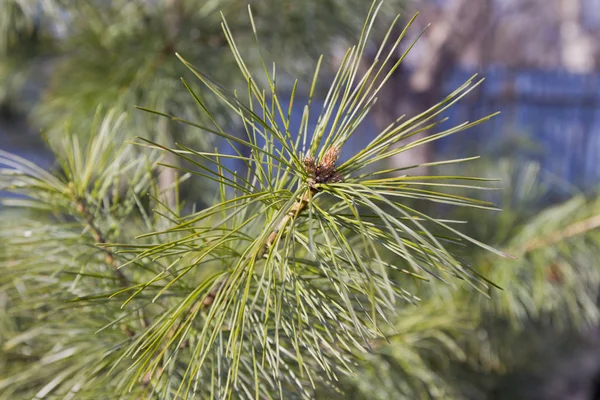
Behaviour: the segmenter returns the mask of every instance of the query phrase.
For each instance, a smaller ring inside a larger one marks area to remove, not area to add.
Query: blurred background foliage
[[[598,295],[600,284],[600,201],[593,184],[578,188],[544,169],[544,163],[527,160],[523,155],[541,146],[540,137],[525,141],[525,133],[500,116],[508,141],[475,147],[488,155],[456,172],[502,178],[500,191],[490,192],[488,197],[504,210],[499,213],[464,208],[451,209],[435,204],[416,204],[452,219],[471,221],[463,229],[472,236],[518,257],[518,261],[504,260],[470,246],[456,249],[473,270],[503,288],[486,296],[466,289],[453,290],[437,280],[416,286],[422,300],[418,307],[401,303],[389,331],[389,342],[376,343],[355,376],[343,379],[348,392],[340,398],[373,399],[431,398],[506,399],[593,399],[597,394],[600,371]],[[225,14],[245,56],[260,69],[247,16],[247,1],[140,0],[134,1],[1,0],[0,11],[0,149],[30,154],[27,146],[43,146],[36,132],[43,131],[57,150],[68,146],[67,134],[87,140],[98,131],[92,127],[98,107],[127,113],[115,136],[118,142],[138,135],[169,144],[179,141],[199,149],[219,145],[207,137],[133,109],[134,104],[170,112],[194,121],[205,118],[179,80],[186,72],[173,53],[177,52],[226,86],[245,90],[223,36],[219,11]],[[593,78],[598,75],[600,14],[594,20],[594,0],[560,1],[488,1],[474,2],[457,0],[412,2],[387,0],[383,14],[392,9],[423,10],[418,24],[434,23],[395,76],[391,89],[382,94],[373,122],[377,127],[386,126],[391,116],[420,111],[440,99],[454,69],[464,67],[486,72],[491,65],[518,68],[554,69]],[[277,62],[279,76],[308,76],[323,51],[339,62],[339,44],[355,40],[370,2],[358,0],[286,1],[251,1],[265,59]],[[18,214],[3,207],[0,251],[3,275],[0,297],[0,363],[0,387],[27,368],[27,359],[16,360],[12,348],[23,339],[22,332],[34,322],[36,314],[21,314],[11,306],[10,296],[19,295],[19,279],[7,273],[19,245],[14,233],[35,232],[36,213]],[[97,207],[114,241],[138,234],[143,228],[141,215],[112,215],[109,208]],[[417,164],[438,158],[437,149],[429,148],[397,163]],[[191,203],[209,202],[210,194],[198,187],[182,194]],[[65,362],[43,372],[39,381],[50,380],[64,368],[78,368]],[[164,190],[180,178],[166,171],[152,171],[166,177],[160,181]],[[463,149],[474,145],[467,132],[457,144]],[[51,243],[36,250],[52,259]],[[226,126],[231,119],[224,108],[217,115]],[[281,91],[290,91],[292,79],[281,79]],[[90,238],[77,255],[84,257],[94,238]],[[321,387],[320,398],[332,398],[337,395]],[[64,337],[77,338],[83,331],[75,329]],[[74,221],[51,220],[57,228]],[[503,111],[506,102],[489,105]],[[588,107],[598,116],[598,102]],[[451,193],[466,196],[472,193],[456,190]],[[335,66],[335,62],[324,70],[329,75]],[[44,157],[41,165],[55,162]],[[134,148],[128,157],[139,157]],[[50,340],[41,347],[49,351]]]
[[[2,103],[18,112],[26,112],[31,124],[52,136],[62,134],[67,126],[72,131],[87,131],[91,114],[99,106],[130,112],[133,104],[174,113],[193,121],[204,117],[189,101],[179,79],[184,73],[184,67],[175,56],[176,51],[204,70],[213,71],[212,78],[233,88],[246,89],[231,60],[227,42],[222,34],[221,13],[228,16],[229,25],[238,33],[243,56],[258,68],[258,53],[253,50],[255,41],[247,16],[248,4],[252,6],[265,57],[277,63],[281,74],[295,75],[312,73],[319,52],[328,51],[335,38],[350,35],[350,40],[357,39],[357,29],[371,3],[362,1],[332,0],[304,3],[289,1],[254,1],[224,0],[199,2],[194,0],[76,1],[47,0],[41,1],[3,0],[0,27],[1,43]],[[164,138],[181,137],[182,132],[169,132],[143,113],[130,113],[126,133],[133,136],[143,133]],[[185,138],[202,142],[204,138],[193,135]],[[394,7],[394,0],[385,6]]]

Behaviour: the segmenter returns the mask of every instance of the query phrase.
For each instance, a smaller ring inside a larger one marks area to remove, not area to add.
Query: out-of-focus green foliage
[[[434,281],[421,296],[422,300],[418,307],[401,309],[394,325],[401,334],[391,334],[389,343],[376,350],[359,374],[346,382],[354,399],[423,398],[486,399],[491,390],[505,391],[507,398],[529,396],[539,388],[540,381],[519,382],[517,387],[502,388],[502,379],[512,373],[529,373],[531,378],[544,379],[540,370],[550,373],[553,369],[539,365],[544,359],[559,363],[560,345],[556,335],[574,336],[573,332],[582,332],[599,323],[598,302],[600,292],[600,197],[576,195],[566,201],[548,205],[546,201],[552,186],[535,163],[520,164],[506,158],[490,164],[489,174],[502,177],[503,190],[490,195],[504,210],[499,213],[474,213],[472,209],[459,209],[450,214],[454,219],[476,221],[465,226],[470,235],[516,256],[518,260],[502,260],[469,245],[460,252],[473,270],[503,289],[489,292],[489,298],[472,291],[453,289]],[[422,321],[410,332],[401,333],[409,321]],[[405,370],[423,369],[422,373],[407,380]],[[485,170],[480,167],[462,168],[462,172],[476,170],[485,175]]]
[[[199,1],[195,0],[117,0],[107,1],[85,0],[72,1],[52,0],[3,0],[0,20],[0,100],[26,112],[33,109],[30,120],[32,125],[43,130],[53,139],[62,135],[66,128],[81,135],[90,132],[89,120],[99,106],[120,111],[132,111],[134,104],[177,114],[186,119],[197,120],[205,117],[203,112],[190,103],[179,79],[184,73],[184,68],[175,56],[176,51],[203,70],[212,72],[214,78],[230,87],[246,90],[229,55],[228,44],[222,34],[220,13],[227,15],[230,27],[239,34],[239,47],[252,69],[260,69],[259,54],[255,51],[253,34],[246,20],[248,4],[253,6],[256,28],[261,38],[266,57],[277,62],[280,75],[306,73],[313,70],[319,52],[327,51],[336,38],[354,35],[370,4],[361,0],[328,0],[301,2],[286,0],[266,0],[262,1],[230,0]],[[131,113],[122,134],[129,136],[142,135],[177,141],[187,132],[186,138],[206,148],[210,142],[206,136],[182,127],[166,127],[164,123],[137,113]],[[207,100],[221,123],[229,120],[229,112],[210,96]],[[385,7],[391,8],[401,2],[392,0]]]

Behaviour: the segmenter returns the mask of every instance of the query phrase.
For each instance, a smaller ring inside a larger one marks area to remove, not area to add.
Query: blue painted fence
[[[476,132],[461,134],[441,141],[436,147],[437,151],[457,153],[473,144],[476,148],[494,151],[509,142],[526,137],[539,147],[533,151],[521,150],[527,157],[537,159],[544,169],[565,180],[582,187],[593,187],[600,184],[600,74],[588,75],[579,75],[556,71],[523,70],[513,71],[502,68],[491,68],[482,74],[486,79],[478,90],[450,109],[447,114],[450,119],[449,123],[455,124],[468,120],[472,121],[496,111],[501,111],[502,115],[472,129]],[[451,74],[444,87],[448,93],[473,75],[472,71],[460,70]]]

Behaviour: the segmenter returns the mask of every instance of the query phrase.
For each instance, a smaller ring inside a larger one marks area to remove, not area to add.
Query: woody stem
[[[315,188],[311,188],[304,193],[304,194],[290,209],[282,219],[274,230],[270,234],[262,250],[258,253],[257,259],[262,258],[266,252],[274,243],[280,231],[285,228],[285,227],[290,220],[295,218],[304,211],[311,197],[317,193],[317,191]]]
[[[84,219],[86,223],[91,235],[96,242],[101,245],[106,245],[108,242],[103,234],[95,223],[92,215],[87,206],[85,200],[75,195],[74,198],[77,210]],[[118,267],[114,253],[105,248],[102,248],[105,254],[105,262],[112,267],[113,271],[121,286],[125,287],[129,285],[129,280]]]
[[[278,224],[276,228],[270,233],[265,243],[265,244],[256,256],[257,260],[263,257],[268,250],[274,243],[280,231],[285,228],[289,221],[294,219],[306,209],[311,197],[317,193],[317,189],[311,186],[303,195],[300,199],[298,199]],[[201,308],[207,308],[212,304],[218,293],[224,284],[224,281],[220,281],[204,299],[196,301],[186,314],[183,321],[187,320]],[[183,322],[179,322],[171,328],[167,335],[170,340],[180,328]]]

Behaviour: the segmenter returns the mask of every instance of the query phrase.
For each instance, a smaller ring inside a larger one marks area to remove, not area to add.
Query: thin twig
[[[84,218],[91,235],[98,245],[99,244],[103,246],[108,244],[108,242],[103,234],[96,224],[95,224],[93,216],[90,211],[85,200],[77,195],[72,195],[75,202],[76,208],[80,215]],[[113,271],[121,286],[125,287],[129,286],[129,281],[122,271],[118,267],[116,260],[115,254],[107,248],[103,247],[101,249],[105,254],[105,262],[112,267]]]
[[[596,215],[584,220],[571,224],[564,229],[542,238],[532,240],[525,248],[527,252],[551,245],[555,244],[566,239],[579,235],[600,227],[600,215]]]
[[[295,220],[304,210],[309,202],[311,197],[317,193],[317,188],[310,187],[305,193],[291,208],[282,219],[274,230],[270,234],[267,239],[263,248],[258,254],[256,258],[258,259],[262,258],[268,249],[272,246],[280,231],[285,228],[285,227],[290,220],[291,219]]]
[[[90,234],[97,244],[102,245],[101,249],[105,254],[105,261],[112,269],[121,287],[126,287],[130,286],[130,281],[119,268],[115,254],[104,246],[108,244],[108,241],[105,236],[95,222],[92,214],[84,198],[80,197],[72,191],[72,198],[75,204],[77,211],[84,220],[89,230]],[[135,336],[136,332],[129,326],[123,324],[122,328],[129,338]],[[144,316],[142,310],[142,324],[144,328],[149,326],[149,320]]]

